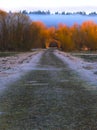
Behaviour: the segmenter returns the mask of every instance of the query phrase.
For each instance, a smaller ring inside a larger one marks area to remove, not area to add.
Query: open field
[[[93,55],[94,58],[95,56],[96,55],[92,53],[92,54],[88,54],[88,55],[86,53],[81,53],[83,52],[79,53],[66,53],[57,51],[56,54],[59,58],[61,58],[62,61],[67,63],[70,68],[75,71],[78,72],[78,73],[81,77],[82,79],[96,85],[97,87],[97,62],[96,60],[92,61],[89,60],[88,62],[87,60],[80,57],[80,56],[87,55],[87,58],[88,56],[89,55]]]
[[[17,54],[19,52],[0,52],[0,57],[4,57],[13,56]]]
[[[90,52],[79,52],[81,53],[77,52],[79,53],[74,53],[74,52],[70,54],[73,56],[79,57],[86,61],[91,62],[97,62],[97,52],[92,52],[88,51]]]

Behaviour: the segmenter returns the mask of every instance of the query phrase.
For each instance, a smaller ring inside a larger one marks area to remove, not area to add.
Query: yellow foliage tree
[[[61,46],[64,51],[69,51],[74,50],[75,46],[75,45],[72,39],[72,34],[70,30],[70,28],[65,25],[60,24],[58,27],[56,34],[56,35],[58,39],[61,43]]]

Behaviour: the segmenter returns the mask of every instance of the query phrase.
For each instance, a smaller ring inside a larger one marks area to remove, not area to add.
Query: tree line
[[[88,15],[85,11],[71,12],[64,12],[66,11],[59,12],[57,11],[53,13],[53,14],[58,15],[83,15],[96,16],[97,14],[94,10],[94,12],[90,12]],[[41,15],[52,15],[52,11],[51,13],[49,10],[47,11],[35,10],[37,11],[30,11],[28,12],[27,10],[23,10],[22,12],[21,10],[21,13],[26,14],[34,14],[38,15],[36,14]]]
[[[57,28],[53,27],[46,27],[42,22],[38,21],[39,22],[34,22],[26,15],[22,13],[7,13],[4,11],[0,10],[0,51],[28,51],[32,49],[33,48],[44,48],[46,47],[46,43],[50,41],[50,39],[54,39],[60,42],[61,43],[61,47],[63,51],[67,51],[80,50],[87,48],[90,50],[97,50],[97,24],[92,21],[86,21],[80,25],[76,24],[72,25],[74,26],[69,27],[63,24],[59,24]]]

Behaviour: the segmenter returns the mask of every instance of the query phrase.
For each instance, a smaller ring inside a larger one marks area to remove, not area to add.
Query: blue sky
[[[72,12],[76,11],[74,12],[79,11],[84,11],[88,12],[97,11],[97,0],[93,1],[94,0],[0,0],[0,9],[2,9],[8,11],[17,11],[25,9],[29,11],[32,10],[49,10],[53,12],[56,11],[68,11]]]

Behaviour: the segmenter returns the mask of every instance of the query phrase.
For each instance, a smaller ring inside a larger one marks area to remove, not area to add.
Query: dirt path
[[[9,87],[0,97],[0,130],[97,130],[97,95],[96,91],[92,90],[90,91],[85,88],[90,86],[89,85],[80,79],[76,72],[73,71],[68,68],[67,64],[65,64],[59,59],[54,55],[54,51],[55,50],[51,49],[45,51],[35,69],[34,69],[25,75],[17,82],[10,86]]]

